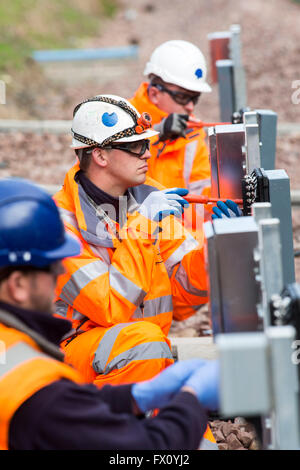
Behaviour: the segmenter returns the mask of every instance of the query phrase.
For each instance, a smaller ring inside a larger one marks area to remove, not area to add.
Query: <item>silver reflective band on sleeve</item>
[[[186,272],[183,265],[181,264],[178,269],[175,275],[175,278],[184,289],[189,293],[193,295],[204,297],[207,297],[207,293],[208,294],[206,290],[200,290],[193,285],[190,281]]]
[[[187,237],[180,246],[174,251],[164,263],[170,278],[172,275],[173,270],[176,265],[176,264],[180,263],[184,256],[188,253],[192,251],[197,248],[198,244],[198,243],[189,233]]]
[[[165,342],[150,342],[138,345],[128,350],[117,356],[105,367],[104,374],[105,375],[116,369],[120,369],[128,364],[133,361],[142,360],[149,360],[165,358],[173,359],[173,357],[169,347]]]
[[[211,181],[210,178],[208,178],[206,179],[199,180],[188,184],[188,186],[189,192],[197,194],[201,194],[203,190],[205,187],[209,187],[211,185]]]
[[[107,331],[100,342],[95,354],[92,366],[97,374],[107,374],[113,369],[118,369],[125,366],[125,365],[134,360],[153,359],[158,359],[163,357],[172,359],[173,357],[170,349],[167,343],[156,341],[149,343],[144,343],[134,347],[126,351],[115,358],[108,365],[107,362],[120,331],[128,326],[132,325],[132,323],[121,323],[114,326]]]
[[[217,443],[214,443],[207,439],[203,437],[200,443],[199,450],[219,450]]]
[[[103,373],[106,364],[112,348],[115,342],[117,337],[122,329],[132,324],[133,323],[120,323],[110,328],[104,335],[100,342],[95,354],[92,366],[97,373]]]
[[[80,268],[75,272],[73,274],[69,280],[65,285],[62,290],[60,294],[61,299],[67,303],[72,306],[76,298],[84,287],[92,281],[98,277],[108,272],[108,267],[103,261],[97,260],[86,265]]]
[[[133,314],[133,318],[143,318],[150,317],[158,315],[162,313],[171,312],[173,309],[173,301],[171,295],[164,296],[158,297],[157,298],[144,301],[144,307],[143,311],[139,306]]]
[[[55,313],[62,316],[67,317],[68,305],[64,302],[60,300],[57,300],[55,303]],[[87,319],[88,321],[88,317],[85,316],[75,309],[72,309],[72,320],[82,321],[83,319]],[[70,336],[70,332],[69,331],[68,336]],[[73,330],[74,332],[77,330]]]
[[[109,266],[111,263],[109,253],[106,247],[96,246],[90,243],[89,246],[90,248],[96,256],[100,258]]]
[[[165,358],[173,359],[172,353],[167,343],[154,341],[153,342],[143,343],[127,350],[117,356],[107,364],[107,359],[113,346],[114,342],[110,342],[109,352],[105,344],[103,352],[102,345],[106,335],[104,335],[95,354],[93,364],[93,368],[96,373],[106,375],[113,370],[123,368],[132,361],[143,360],[149,360]]]
[[[6,363],[0,365],[0,377],[2,377],[13,369],[17,367],[26,361],[34,359],[44,358],[51,359],[47,355],[39,352],[30,346],[23,342],[19,342],[9,347],[6,351]]]
[[[140,304],[146,295],[146,292],[127,278],[122,274],[111,264],[109,271],[109,276],[110,286],[114,288],[118,293],[127,299],[133,304],[137,306]]]
[[[57,300],[55,303],[55,313],[62,316],[66,317],[67,316],[68,304],[61,300]]]
[[[186,185],[187,186],[188,186],[190,177],[191,175],[193,164],[198,144],[198,140],[193,140],[193,141],[187,144],[185,149],[184,164],[183,175]]]
[[[73,320],[82,321],[84,319],[89,320],[89,318],[85,316],[78,311],[74,309],[73,308],[72,318]]]
[[[72,226],[77,230],[79,231],[79,228],[75,214],[68,210],[60,207],[58,207],[60,215],[63,221],[63,222],[67,223]]]

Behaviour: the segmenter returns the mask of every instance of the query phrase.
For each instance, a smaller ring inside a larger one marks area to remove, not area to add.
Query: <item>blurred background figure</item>
[[[210,186],[210,169],[208,149],[205,140],[206,134],[203,128],[194,128],[193,123],[193,116],[194,108],[202,93],[211,93],[211,88],[206,81],[207,71],[206,61],[202,53],[196,46],[189,42],[181,40],[172,40],[162,44],[155,49],[145,67],[144,73],[149,81],[142,83],[131,100],[132,104],[140,111],[144,110],[150,113],[153,117],[154,128],[160,132],[158,138],[152,140],[151,151],[148,175],[166,187],[180,187],[187,188],[193,194],[204,194]],[[189,229],[192,224],[192,208],[185,213],[185,224]],[[197,208],[200,219],[197,229],[201,232],[201,224],[203,220],[203,206]]]

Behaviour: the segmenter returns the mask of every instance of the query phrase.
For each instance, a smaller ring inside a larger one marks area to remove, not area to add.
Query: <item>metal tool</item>
[[[231,124],[231,122],[205,122],[197,119],[189,118],[189,119],[187,122],[187,128],[202,128],[206,127],[206,128],[220,125]]]
[[[188,196],[184,196],[184,199],[190,203],[208,204],[209,203],[216,203],[219,201],[225,202],[230,198],[217,198],[206,196],[190,194],[186,195]],[[242,206],[243,204],[243,199],[233,199],[233,201],[237,204]]]

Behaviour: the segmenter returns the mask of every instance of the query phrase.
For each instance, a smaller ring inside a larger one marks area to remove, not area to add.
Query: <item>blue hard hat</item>
[[[43,190],[26,180],[17,178],[0,180],[0,266],[25,266],[44,267],[63,258],[78,255],[80,251],[80,243],[73,237],[66,233],[56,205],[52,198]]]

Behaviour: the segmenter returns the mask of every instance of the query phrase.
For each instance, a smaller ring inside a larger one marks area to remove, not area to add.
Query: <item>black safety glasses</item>
[[[194,94],[171,90],[160,84],[152,84],[150,85],[157,88],[157,89],[170,95],[173,100],[178,104],[182,105],[186,105],[190,102],[191,102],[195,105],[196,105],[201,95],[201,93]]]
[[[137,157],[139,157],[143,156],[146,151],[150,149],[150,140],[148,139],[144,139],[142,140],[131,142],[123,142],[117,143],[117,142],[103,148],[108,149],[117,149],[123,151],[124,151]]]

